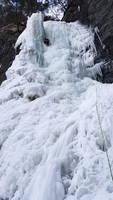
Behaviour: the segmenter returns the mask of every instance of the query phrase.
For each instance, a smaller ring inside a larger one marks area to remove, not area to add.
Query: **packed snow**
[[[1,115],[0,120],[0,200],[101,200],[113,200],[113,184],[106,155],[106,149],[108,153],[111,167],[113,166],[113,84],[103,84],[93,80],[97,73],[101,74],[100,64],[94,65],[94,59],[96,52],[94,41],[94,36],[92,30],[82,25],[78,22],[70,23],[50,21],[43,23],[43,16],[39,13],[31,16],[28,20],[27,26],[25,30],[18,39],[15,47],[21,44],[21,51],[16,57],[11,67],[7,72],[7,80],[3,82],[0,88],[0,111]],[[104,148],[104,142],[101,133],[96,107],[98,107],[101,124],[106,140],[106,146]],[[48,45],[43,41],[49,41]]]

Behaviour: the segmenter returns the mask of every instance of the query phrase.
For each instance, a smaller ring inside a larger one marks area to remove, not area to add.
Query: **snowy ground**
[[[101,123],[106,139],[106,147],[108,151],[111,165],[113,166],[113,84],[101,84],[88,77],[93,76],[96,72],[100,73],[99,66],[94,66],[93,60],[96,53],[93,41],[93,34],[90,29],[82,26],[77,22],[68,24],[61,22],[45,22],[43,26],[42,15],[35,14],[28,20],[27,28],[19,38],[16,45],[17,47],[22,41],[22,49],[20,53],[16,58],[11,67],[7,72],[7,79],[2,85],[0,89],[0,111],[1,115],[0,120],[0,200],[101,200],[113,200],[113,183],[111,178],[105,151],[103,147],[103,139],[100,130],[96,109],[96,104],[98,107]],[[44,38],[48,38],[50,45],[46,46],[43,42]]]

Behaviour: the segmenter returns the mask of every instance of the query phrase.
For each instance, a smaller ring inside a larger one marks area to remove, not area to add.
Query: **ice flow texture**
[[[92,31],[88,28],[81,25],[77,22],[73,23],[57,22],[52,21],[43,23],[43,16],[40,14],[33,14],[28,20],[27,26],[25,30],[17,40],[16,47],[21,44],[21,51],[14,61],[11,67],[7,72],[7,79],[2,85],[0,89],[0,114],[1,112],[0,122],[0,199],[5,200],[71,200],[98,200],[102,199],[109,200],[113,198],[113,188],[106,158],[103,148],[103,142],[99,130],[99,126],[95,106],[98,98],[100,115],[102,126],[107,138],[107,147],[109,152],[111,163],[113,162],[112,156],[113,148],[113,135],[112,131],[113,117],[112,111],[113,101],[113,85],[104,85],[95,81],[87,77],[94,76],[97,72],[101,73],[100,68],[100,64],[94,66],[94,57],[96,53],[94,42],[94,37]],[[45,39],[49,39],[49,46],[43,43]],[[97,87],[97,97],[95,93]]]

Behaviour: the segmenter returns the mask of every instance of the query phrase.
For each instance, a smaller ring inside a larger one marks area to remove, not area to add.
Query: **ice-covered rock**
[[[99,113],[102,126],[106,139],[111,166],[113,162],[113,132],[112,134],[113,114],[112,110],[113,104],[113,85],[103,85],[87,77],[94,71],[96,74],[100,70],[100,66],[94,66],[94,57],[96,53],[93,40],[94,38],[91,30],[81,25],[77,22],[68,24],[64,22],[47,22],[43,23],[41,14],[33,14],[29,19],[26,29],[19,38],[16,45],[21,44],[21,51],[14,61],[12,66],[7,72],[7,79],[0,88],[0,111],[1,115],[0,120],[0,200],[58,200],[98,200],[102,199],[109,200],[113,198],[110,173],[106,157],[105,149],[103,147],[103,139],[100,130],[96,108],[98,104]],[[49,39],[49,46],[44,43],[44,38]]]

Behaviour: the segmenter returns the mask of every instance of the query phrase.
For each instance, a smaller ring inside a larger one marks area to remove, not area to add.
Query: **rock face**
[[[101,80],[102,82],[106,82],[110,83],[113,82],[113,65],[111,61],[112,59],[113,61],[113,0],[70,0],[66,11],[64,14],[63,20],[69,22],[79,20],[83,23],[89,25],[90,25],[94,28],[95,34],[95,42],[97,50],[98,55],[95,59],[95,63],[96,63],[101,60],[106,60],[108,64],[108,72],[106,66],[104,71],[104,69],[102,70],[103,76]]]
[[[88,12],[87,14],[88,10],[88,1],[86,0],[87,1],[83,0],[69,0],[68,6],[64,14],[63,20],[67,22],[73,22],[77,20],[81,20],[83,23],[85,23],[83,22],[88,23],[88,14],[87,16]]]
[[[20,26],[20,30],[18,33],[17,28],[17,26],[15,24],[11,23],[11,24],[1,27],[0,28],[0,85],[6,78],[5,72],[7,71],[7,70],[11,65],[15,57],[15,51],[14,47],[18,37],[22,31],[23,31],[25,27],[24,26]]]
[[[7,70],[11,65],[13,60],[14,60],[15,54],[14,46],[18,36],[19,36],[19,33],[17,33],[15,25],[9,24],[11,25],[6,26],[1,28],[0,33],[0,85],[6,78],[5,73]]]

